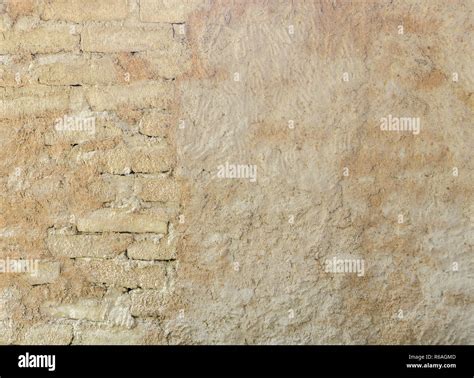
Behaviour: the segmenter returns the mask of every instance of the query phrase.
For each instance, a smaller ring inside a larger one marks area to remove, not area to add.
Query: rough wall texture
[[[223,343],[445,344],[474,342],[474,299],[473,86],[473,1],[432,1],[122,0],[0,0],[0,173],[0,344],[134,344]]]

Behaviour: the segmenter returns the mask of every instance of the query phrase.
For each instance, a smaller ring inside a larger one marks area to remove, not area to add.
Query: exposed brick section
[[[99,1],[93,0],[46,0],[41,15],[42,19],[47,20],[63,20],[76,22],[91,21],[101,21],[120,20],[125,18],[128,13],[128,9],[127,0],[103,0]]]
[[[185,34],[176,33],[176,24],[199,8],[197,2],[176,3],[170,9],[167,2],[140,4],[140,0],[9,0],[6,5],[0,4],[0,145],[5,163],[3,186],[13,203],[3,207],[0,219],[0,246],[6,257],[13,251],[23,258],[39,259],[37,274],[10,275],[21,282],[18,287],[7,285],[8,290],[0,290],[0,344],[121,344],[166,343],[162,313],[175,294],[175,264],[179,257],[176,221],[181,204],[180,186],[175,176],[177,165],[176,133],[179,105],[178,79],[191,70],[194,55]],[[14,213],[18,215],[15,222],[10,223]]]
[[[149,211],[138,213],[130,213],[123,210],[111,209],[100,209],[84,217],[79,218],[77,222],[77,229],[82,232],[118,232],[141,233],[167,233],[168,224],[167,220],[159,219],[155,213]]]

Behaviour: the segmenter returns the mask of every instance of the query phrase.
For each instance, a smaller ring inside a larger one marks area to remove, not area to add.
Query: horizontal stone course
[[[171,178],[149,178],[141,177],[137,179],[137,185],[140,198],[146,201],[169,202],[175,202],[179,201],[180,195],[180,188],[179,183],[175,180]]]
[[[70,108],[70,93],[69,89],[64,89],[60,90],[56,88],[52,88],[37,86],[22,88],[8,88],[0,95],[0,118],[13,119],[23,117],[42,117],[54,113],[54,114],[67,113]]]
[[[205,5],[208,1],[202,0],[140,0],[140,17],[143,22],[157,22],[180,23],[184,23],[191,12],[196,10]]]
[[[73,326],[66,324],[39,323],[27,328],[20,343],[26,345],[66,345],[70,344],[73,338]]]
[[[172,169],[175,162],[174,152],[165,146],[157,147],[134,147],[130,148],[122,147],[115,148],[101,153],[99,160],[99,169],[102,173],[119,174],[129,174],[130,172],[139,173],[155,173],[166,172]]]
[[[81,34],[81,46],[83,51],[90,52],[117,53],[115,52],[136,52],[149,50],[166,49],[175,43],[178,43],[173,40],[173,32],[171,26],[162,25],[157,27],[152,30],[114,26],[90,25],[85,27]]]
[[[95,232],[114,232],[137,233],[159,233],[166,234],[168,227],[168,221],[157,216],[157,214],[150,211],[144,211],[135,213],[123,210],[103,208],[93,212],[85,216],[79,217],[77,221],[77,229],[82,232],[94,233]]]
[[[132,259],[145,260],[171,260],[176,258],[176,251],[174,245],[168,245],[167,240],[162,239],[158,242],[151,240],[147,240],[137,241],[129,246],[127,249],[127,256]]]
[[[143,134],[148,136],[168,138],[173,127],[173,122],[171,114],[164,113],[158,110],[151,110],[144,115],[140,121],[139,126],[139,131]]]
[[[42,261],[38,261],[37,272],[32,272],[26,275],[28,282],[32,285],[39,285],[53,283],[57,280],[60,274],[60,263],[56,261],[46,261],[40,260]]]
[[[124,260],[120,261],[97,259],[77,259],[75,265],[89,281],[98,284],[104,284],[118,287],[133,288],[161,289],[165,285],[166,277],[166,272],[163,264],[157,264]]]
[[[76,22],[93,21],[100,21],[121,20],[128,16],[128,7],[127,0],[46,0],[40,17],[45,20],[63,20]]]
[[[80,36],[71,34],[69,28],[65,27],[56,27],[54,28],[39,28],[28,31],[6,31],[0,34],[0,54],[19,54],[17,53],[48,54],[62,52],[68,52],[78,50]]]
[[[158,317],[162,315],[165,311],[171,297],[170,293],[165,292],[161,292],[157,290],[149,290],[138,289],[130,291],[131,303],[131,315],[139,317]]]
[[[112,258],[125,251],[129,245],[133,242],[133,236],[125,234],[106,233],[98,235],[72,235],[50,234],[47,239],[47,245],[50,252],[54,255],[58,257],[62,256],[72,258],[83,257]]]
[[[119,81],[118,71],[116,66],[112,57],[108,56],[90,58],[82,56],[73,56],[57,62],[41,65],[37,68],[35,73],[38,79],[39,83],[50,85],[105,85],[115,83]]]
[[[49,317],[95,321],[104,321],[108,310],[107,304],[95,299],[81,299],[75,303],[67,304],[59,304],[52,302],[47,302],[41,305],[41,313]]]
[[[152,82],[139,82],[128,85],[114,86],[95,87],[87,89],[86,96],[87,100],[93,111],[118,110],[123,107],[127,107],[133,109],[142,109],[153,108],[166,109],[170,107],[173,101],[174,95],[174,88],[170,83],[158,81]]]
[[[49,125],[48,131],[44,133],[44,143],[49,146],[59,144],[70,144],[70,145],[86,143],[86,142],[108,140],[122,136],[122,130],[113,123],[96,117],[95,114],[82,114],[70,113],[62,117],[55,118]]]

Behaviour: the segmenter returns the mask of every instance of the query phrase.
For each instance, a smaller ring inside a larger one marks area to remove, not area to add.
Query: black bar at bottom
[[[302,376],[325,377],[383,377],[396,376],[419,377],[474,377],[474,346],[65,346],[1,346],[0,351],[0,377],[19,376],[128,376],[132,377],[145,376]]]

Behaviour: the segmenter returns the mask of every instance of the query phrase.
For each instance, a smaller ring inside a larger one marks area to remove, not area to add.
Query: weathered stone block
[[[132,243],[133,239],[132,235],[110,233],[112,234],[92,235],[71,235],[49,234],[47,240],[47,245],[50,252],[57,257],[63,256],[71,258],[82,257],[113,258],[127,249],[128,245]]]
[[[90,184],[89,188],[96,198],[100,199],[103,202],[108,202],[117,201],[117,200],[130,197],[134,193],[135,178],[131,176],[119,176],[115,175],[103,174],[100,178]]]
[[[67,144],[72,145],[86,143],[86,142],[103,140],[118,137],[122,135],[122,130],[113,123],[96,117],[92,114],[87,113],[85,114],[71,114],[56,118],[50,125],[49,129],[44,135],[44,145]]]
[[[42,19],[47,20],[63,20],[75,22],[94,21],[106,21],[123,19],[128,15],[128,9],[127,0],[49,0],[45,2],[41,16]]]
[[[15,118],[29,116],[42,116],[52,112],[66,112],[69,110],[70,102],[69,90],[65,89],[59,90],[55,88],[36,87],[18,88],[8,88],[2,94],[3,98],[0,101],[0,118],[14,119]]]
[[[40,53],[43,54],[65,52],[75,51],[79,45],[79,36],[70,34],[69,28],[64,27],[58,27],[54,28],[40,28],[29,31],[5,31],[0,37],[0,54],[16,54],[20,52],[36,54]]]
[[[45,324],[37,324],[30,328],[28,328],[23,336],[21,344],[28,345],[67,345],[71,343],[73,336],[73,330],[71,325],[57,324],[52,324],[47,323]]]
[[[56,281],[59,276],[60,272],[60,263],[53,261],[38,261],[38,270],[35,272],[28,273],[26,277],[28,282],[32,285],[38,285],[52,283]]]
[[[130,292],[131,302],[131,315],[139,317],[158,317],[162,315],[166,309],[170,298],[171,297],[170,293],[166,293],[155,290],[147,290],[137,289]]]
[[[106,151],[101,154],[99,165],[99,171],[114,174],[127,174],[133,171],[135,173],[153,173],[166,172],[170,170],[174,164],[175,158],[171,150],[165,146],[159,146],[157,147],[136,147],[132,148],[120,147]]]
[[[138,241],[130,245],[127,249],[127,254],[129,258],[141,260],[170,260],[176,258],[176,250],[174,245],[168,245],[166,240],[162,239],[157,243],[152,240],[146,240]]]
[[[180,187],[178,182],[170,178],[165,177],[163,178],[148,178],[142,177],[137,179],[137,188],[139,195],[142,199],[146,201],[169,202],[175,202],[179,201],[180,195]]]
[[[81,34],[81,45],[83,51],[111,53],[118,52],[134,52],[159,49],[165,49],[176,42],[173,39],[173,32],[171,26],[164,26],[157,27],[152,30],[147,30],[135,28],[129,28],[123,27],[90,25],[86,27]]]
[[[97,326],[87,325],[79,325],[77,329],[77,333],[75,338],[73,344],[90,345],[98,344],[101,345],[141,345],[145,343],[145,338],[147,334],[146,328],[140,325],[138,327],[131,329],[126,329],[103,325],[99,327]]]
[[[89,103],[93,110],[97,111],[112,110],[117,110],[122,107],[128,107],[132,109],[156,108],[165,109],[171,105],[174,95],[173,93],[174,87],[170,84],[166,82],[144,82],[140,83],[136,83],[126,86],[119,86],[97,87],[91,88],[86,92],[86,96]]]
[[[168,222],[162,218],[158,218],[153,212],[129,213],[123,210],[111,209],[101,209],[91,213],[86,216],[78,218],[77,223],[78,230],[82,232],[119,232],[142,233],[167,233],[167,228]]]
[[[114,83],[118,81],[118,72],[112,58],[108,56],[88,58],[79,56],[64,59],[58,62],[48,64],[44,64],[38,67],[36,74],[39,82],[43,84],[52,85],[105,85]]]
[[[83,273],[90,282],[128,288],[138,288],[161,289],[165,283],[166,279],[166,274],[165,267],[161,264],[157,264],[145,262],[127,261],[129,260],[120,261],[96,259],[77,259],[75,263],[76,267]]]
[[[108,310],[107,304],[95,299],[81,299],[75,303],[69,304],[58,304],[54,302],[47,302],[41,305],[41,312],[46,315],[52,317],[57,318],[76,319],[80,320],[101,321],[105,320],[106,314]]]
[[[140,17],[143,22],[149,22],[184,23],[189,15],[190,14],[206,4],[206,0],[140,0]]]
[[[173,122],[171,114],[165,113],[158,110],[151,110],[145,114],[141,120],[139,125],[139,129],[142,134],[155,137],[160,137],[167,138],[177,125],[173,125],[172,122]]]

